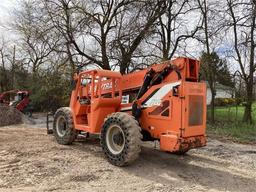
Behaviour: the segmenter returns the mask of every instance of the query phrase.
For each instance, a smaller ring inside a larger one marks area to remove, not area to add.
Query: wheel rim
[[[56,122],[56,129],[59,136],[62,137],[66,134],[67,130],[67,124],[65,118],[63,116],[59,116]]]
[[[106,143],[108,148],[111,153],[115,155],[119,154],[123,151],[125,144],[125,138],[124,133],[121,127],[117,125],[113,125],[109,127],[106,134]]]

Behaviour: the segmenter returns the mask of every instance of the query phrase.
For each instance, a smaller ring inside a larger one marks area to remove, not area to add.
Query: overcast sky
[[[18,5],[17,4],[18,0],[1,0],[0,7],[0,31],[1,35],[0,36],[5,36],[5,38],[9,38],[7,37],[6,37],[9,31],[3,26],[5,26],[7,22],[11,20],[10,14],[14,7]]]
[[[16,6],[19,0],[1,0],[0,9],[1,12],[0,13],[1,17],[4,16],[8,15],[9,11],[14,7]]]

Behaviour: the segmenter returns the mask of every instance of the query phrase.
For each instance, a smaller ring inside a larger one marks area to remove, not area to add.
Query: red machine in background
[[[30,101],[31,101],[29,97],[31,92],[30,91],[22,90],[11,90],[6,92],[0,93],[0,104],[3,104],[8,105],[14,107],[23,113],[29,116],[32,116],[31,108],[29,107]]]

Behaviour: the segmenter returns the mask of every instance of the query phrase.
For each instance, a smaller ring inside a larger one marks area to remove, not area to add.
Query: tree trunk
[[[12,63],[11,70],[11,89],[14,89],[15,85],[14,86],[15,82],[15,74],[16,60],[16,46],[14,46],[13,49],[13,56],[12,61],[11,65]]]
[[[210,113],[211,111],[210,115],[211,113],[210,123],[213,124],[215,123],[215,97],[216,93],[215,95],[215,90],[213,87],[209,89],[211,89],[212,96],[211,94],[211,108],[210,108],[211,110]]]
[[[246,102],[245,109],[243,117],[243,122],[251,123],[253,122],[252,119],[252,106],[253,100],[252,102],[253,98],[253,79],[250,79],[247,85],[247,89],[246,92],[247,90]]]
[[[169,59],[169,50],[167,49],[163,49],[163,52],[162,61],[165,61]]]
[[[245,108],[243,119],[243,122],[247,122],[251,124],[252,124],[252,114],[251,116],[252,108],[252,102],[247,101]]]
[[[2,72],[3,76],[1,84],[1,92],[7,91],[8,89],[9,82],[8,79],[7,75],[7,71],[5,67],[5,61],[3,49],[1,49],[0,52],[1,56],[2,68]]]
[[[122,62],[122,64],[120,66],[120,72],[122,75],[126,73],[127,67],[127,62]]]
[[[255,56],[255,45],[254,36],[254,32],[256,25],[256,2],[254,1],[255,4],[253,5],[252,12],[252,22],[250,34],[250,44],[251,42],[250,51],[249,72],[248,81],[246,81],[247,96],[246,99],[247,99],[244,113],[243,120],[243,121],[248,123],[252,123],[252,112],[253,94],[253,83],[255,68],[255,62],[254,64]]]
[[[122,58],[120,66],[120,73],[122,74],[126,74],[126,73],[128,70],[129,65],[131,61],[131,54],[126,54],[128,55],[123,55]]]
[[[106,70],[111,70],[111,68],[109,64],[109,60],[107,54],[107,44],[106,46],[107,42],[106,35],[104,34],[104,30],[103,28],[101,33],[102,33],[101,41],[102,39],[101,45],[102,61],[102,68]]]
[[[67,52],[69,63],[71,67],[70,80],[72,83],[74,76],[75,71],[76,73],[76,69],[75,65],[71,51],[71,47],[69,42],[66,43]]]

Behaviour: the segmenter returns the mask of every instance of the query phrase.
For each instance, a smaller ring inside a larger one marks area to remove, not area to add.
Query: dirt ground
[[[115,167],[108,163],[103,154],[98,140],[92,139],[81,139],[70,146],[62,146],[57,144],[53,136],[46,134],[45,119],[37,118],[34,125],[21,125],[4,127],[0,128],[0,192],[19,191],[109,191],[219,191],[256,191],[256,146],[237,144],[230,142],[223,142],[209,138],[208,146],[204,148],[189,151],[186,156],[179,156],[161,152],[151,143],[144,143],[140,157],[136,162],[128,167],[123,168]]]

